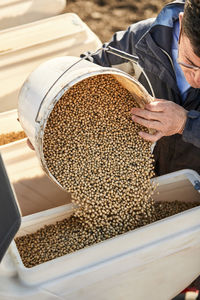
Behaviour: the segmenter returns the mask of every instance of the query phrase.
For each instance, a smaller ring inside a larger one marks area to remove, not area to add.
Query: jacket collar
[[[165,6],[158,15],[154,22],[152,24],[149,29],[140,39],[137,43],[136,46],[137,49],[142,50],[147,49],[143,47],[148,45],[147,37],[150,34],[155,44],[166,51],[170,54],[171,50],[171,44],[169,44],[169,38],[171,38],[171,36],[169,36],[169,32],[173,33],[172,32],[174,22],[178,19],[180,11],[181,12],[183,12],[185,0],[180,0],[169,3]]]
[[[171,46],[173,26],[174,22],[178,19],[179,13],[183,11],[185,1],[179,0],[168,4],[163,8],[157,17],[148,30],[143,35],[136,44],[136,47],[140,61],[139,62],[143,68],[155,74],[159,74],[159,78],[162,80],[167,80],[169,85],[174,89],[177,89],[176,81],[172,63],[171,62]]]

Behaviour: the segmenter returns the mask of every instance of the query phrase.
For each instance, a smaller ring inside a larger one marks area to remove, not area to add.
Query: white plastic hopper
[[[51,300],[57,299],[74,300],[90,300],[130,299],[147,300],[170,300],[192,282],[200,273],[200,208],[199,206],[183,212],[92,246],[38,265],[32,268],[25,268],[13,241],[1,264],[0,271],[0,300],[30,299]],[[160,185],[158,189],[159,193],[154,196],[156,200],[167,201],[172,200],[185,201],[200,201],[200,176],[192,170],[183,170],[155,178]],[[22,220],[22,225],[17,235],[33,231],[46,224],[53,223],[57,220],[69,216],[73,207],[69,204],[25,216]],[[12,156],[8,157],[7,150],[2,152],[9,175],[13,174],[14,169],[18,171],[14,166],[16,158],[12,163]],[[30,154],[23,157],[24,163],[31,165]],[[29,171],[22,167],[21,176],[26,177]],[[18,202],[22,210],[24,204],[19,193]],[[28,200],[34,202],[34,198]],[[16,152],[16,157],[20,154]]]
[[[36,212],[42,211],[62,205],[71,202],[71,195],[67,193],[62,190],[54,183],[53,183],[42,169],[36,156],[35,152],[28,147],[25,139],[5,145],[0,146],[0,151],[4,161],[9,178],[9,179],[13,186],[23,215],[24,216],[32,214]]]
[[[18,118],[17,110],[15,109],[13,110],[12,110],[0,113],[0,135],[2,134],[6,134],[12,132],[16,132],[23,131],[22,127],[21,126],[19,121],[17,120]]]
[[[67,13],[42,20],[1,31],[0,40],[0,80],[1,84],[0,99],[0,112],[1,112],[17,108],[17,101],[18,93],[23,83],[30,73],[39,65],[48,59],[64,55],[70,55],[77,56],[86,51],[94,51],[102,46],[99,39],[89,28],[76,14]]]
[[[40,19],[46,18],[62,13],[66,6],[66,0],[0,0],[0,30],[9,28],[10,27],[18,26],[26,23],[33,22]]]

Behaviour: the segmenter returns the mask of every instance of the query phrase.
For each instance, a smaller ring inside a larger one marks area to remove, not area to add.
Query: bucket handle
[[[141,69],[141,73],[143,73],[148,84],[151,91],[152,96],[155,98],[155,96],[153,88],[149,80],[149,79],[144,70],[140,65],[139,62],[139,57],[131,54],[129,54],[121,50],[114,48],[110,46],[109,46],[104,50],[110,53],[125,59],[130,61],[135,64]]]
[[[43,98],[39,106],[37,114],[35,120],[35,122],[40,123],[39,116],[42,105],[45,99],[50,91],[55,85],[63,75],[67,72],[78,63],[84,59],[85,59],[85,55],[84,57],[80,59],[76,62],[73,64],[62,73],[51,86],[46,93]]]
[[[102,50],[104,51],[120,57],[124,59],[132,62],[138,66],[141,70],[141,71],[144,75],[147,82],[148,83],[153,97],[155,97],[155,95],[151,84],[148,78],[148,77],[143,69],[139,64],[139,57],[129,54],[123,51],[110,46],[109,46],[106,48],[103,47],[97,50],[97,52],[98,52]],[[45,99],[50,91],[64,74],[67,72],[77,64],[81,61],[84,60],[92,55],[91,53],[88,53],[82,57],[63,72],[56,80],[51,86],[46,93],[41,102],[35,119],[35,122],[40,123],[39,116],[42,105]]]

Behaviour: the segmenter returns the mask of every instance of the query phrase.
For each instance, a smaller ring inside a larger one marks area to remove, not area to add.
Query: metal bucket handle
[[[110,46],[106,47],[108,48],[101,48],[97,51],[103,50],[104,51],[120,57],[122,57],[122,58],[130,61],[137,65],[141,70],[141,71],[144,75],[148,83],[153,97],[155,97],[155,95],[151,84],[148,78],[148,77],[143,69],[139,64],[139,59],[138,57],[127,53],[123,51]],[[35,120],[35,122],[40,123],[39,119],[38,121],[38,115],[39,117],[40,110],[45,99],[50,91],[63,75],[71,69],[77,64],[81,61],[86,59],[86,58],[91,56],[93,54],[89,54],[88,52],[88,54],[81,58],[64,71],[56,80],[48,90],[42,100],[39,107]]]
[[[86,57],[82,58],[73,64],[62,73],[51,86],[46,93],[41,102],[39,106],[39,107],[35,120],[35,122],[40,123],[40,121],[38,119],[38,115],[39,117],[40,110],[45,99],[50,91],[55,85],[63,75],[67,72],[78,63],[84,59],[86,59],[84,58]]]
[[[155,94],[154,93],[153,88],[149,80],[149,79],[144,70],[140,65],[139,62],[139,57],[135,56],[131,54],[129,54],[121,50],[114,48],[110,46],[106,47],[108,48],[104,48],[105,50],[106,51],[110,53],[123,58],[132,62],[137,65],[138,69],[139,67],[141,71],[141,73],[143,73],[148,84],[150,88],[152,96],[153,97],[155,98]]]

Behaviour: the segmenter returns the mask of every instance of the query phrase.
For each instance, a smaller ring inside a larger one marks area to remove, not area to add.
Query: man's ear
[[[183,12],[182,12],[180,13],[179,14],[179,33],[178,44],[180,44],[180,39],[182,30],[182,26]]]
[[[185,13],[181,12],[179,14],[179,20],[180,28],[182,24],[183,14]]]

